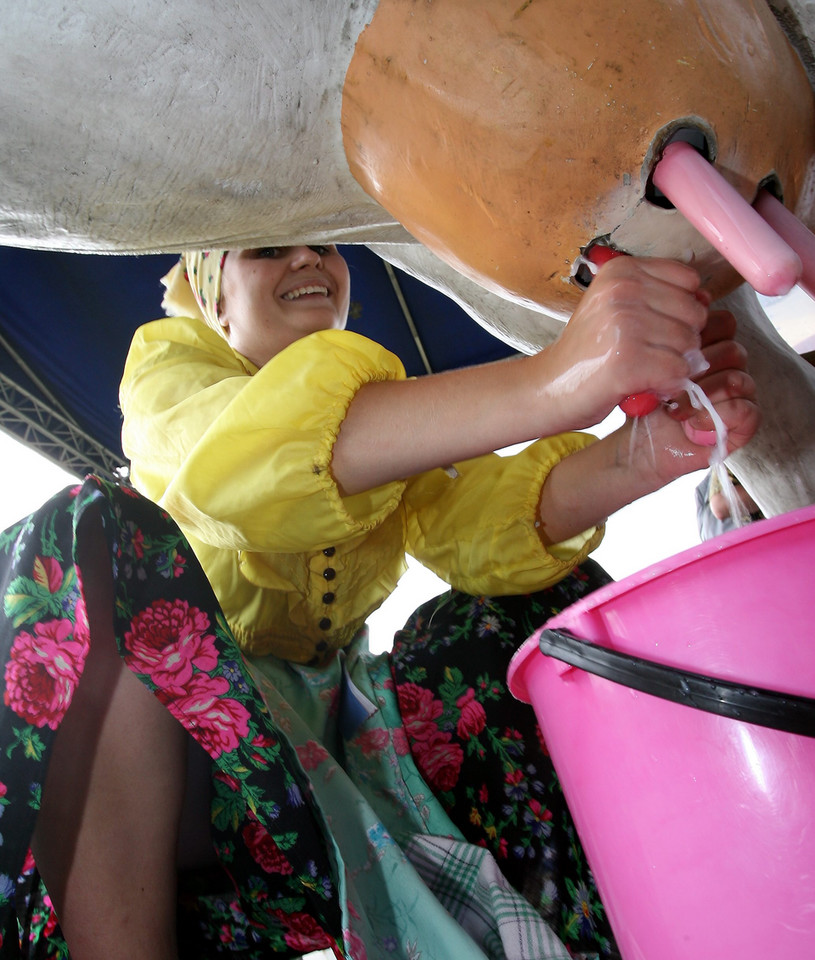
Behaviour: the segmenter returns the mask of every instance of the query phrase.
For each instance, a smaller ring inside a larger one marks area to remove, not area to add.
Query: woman
[[[116,956],[125,930],[130,956],[176,957],[173,891],[178,833],[182,864],[217,870],[199,836],[210,831],[202,794],[189,787],[203,766],[198,748],[188,748],[179,720],[215,761],[213,827],[221,829],[226,801],[235,802],[232,829],[216,836],[217,859],[239,889],[231,914],[241,913],[243,936],[255,937],[261,950],[305,951],[331,945],[351,956],[569,956],[539,916],[583,955],[614,952],[546,755],[536,746],[534,718],[526,707],[508,703],[502,672],[517,644],[553,611],[605,580],[586,558],[602,535],[603,520],[618,507],[708,463],[708,418],[692,409],[680,389],[700,348],[709,367],[699,379],[729,429],[731,451],[750,440],[759,417],[730,314],[711,312],[694,270],[668,261],[622,259],[607,264],[558,341],[542,353],[513,361],[406,381],[400,362],[368,339],[343,331],[349,302],[348,269],[335,247],[291,247],[188,255],[168,278],[165,304],[174,316],[141,329],[134,339],[120,392],[133,483],[183,528],[228,620],[216,637],[189,622],[175,633],[173,645],[145,654],[132,615],[119,645],[141,684],[119,666],[112,639],[91,642],[87,670],[97,669],[122,702],[87,707],[83,684],[55,742],[33,849],[74,957]],[[457,589],[419,612],[388,657],[366,653],[364,619],[396,585],[406,548]],[[633,449],[630,423],[608,438],[563,432],[598,423],[628,393],[649,390],[672,400],[649,417],[655,454]],[[231,702],[235,686],[222,675],[233,637],[246,657],[255,687],[243,694],[241,747],[213,745],[210,710]],[[52,799],[61,794],[89,732],[102,730],[77,808],[65,810]],[[103,948],[88,934],[101,898],[111,908],[105,927],[114,932]],[[86,538],[83,582],[104,564],[100,536]],[[269,782],[238,783],[246,766],[274,764],[278,796]],[[91,634],[102,625],[107,596],[87,598]],[[192,695],[214,677],[231,685],[219,698]],[[512,458],[497,458],[489,452],[519,442],[543,437]],[[271,719],[268,731],[257,726],[259,690]],[[138,729],[138,753],[122,759],[122,745]],[[522,899],[496,869],[496,862],[527,899]],[[143,694],[145,683],[168,709]]]

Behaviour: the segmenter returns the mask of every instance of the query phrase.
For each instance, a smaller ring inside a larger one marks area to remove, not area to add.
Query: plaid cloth
[[[484,849],[451,838],[426,836],[414,838],[404,852],[425,883],[457,923],[479,943],[490,958],[512,960],[570,960],[570,955],[536,911],[511,888],[500,872],[494,859],[485,855]]]

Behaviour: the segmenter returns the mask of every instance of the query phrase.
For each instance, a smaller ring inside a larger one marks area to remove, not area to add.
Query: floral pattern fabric
[[[509,695],[505,678],[511,655],[546,619],[610,580],[598,565],[589,560],[571,576],[545,591],[524,597],[474,598],[453,591],[421,606],[397,636],[391,660],[404,729],[419,770],[468,841],[490,849],[507,879],[533,903],[574,953],[611,957],[617,955],[607,919],[534,713]]]
[[[263,939],[286,957],[337,944],[343,920],[335,889],[338,866],[321,838],[327,831],[321,812],[306,800],[309,789],[292,749],[270,722],[207,582],[178,528],[163,512],[127,488],[92,479],[57,496],[36,513],[0,536],[3,604],[0,626],[5,708],[0,714],[3,806],[0,888],[1,957],[68,957],[49,901],[37,878],[28,849],[47,767],[48,750],[79,683],[90,641],[79,567],[75,564],[75,532],[88,508],[97,508],[108,539],[115,585],[115,631],[122,658],[210,754],[220,817],[232,826],[229,850],[222,863],[243,862],[253,885],[236,889],[225,869],[211,879],[217,916],[228,915],[230,929],[215,940],[247,943],[246,957],[268,956]],[[286,906],[276,912],[257,905],[273,896]],[[187,939],[190,958],[207,956]],[[18,874],[24,879],[19,890],[14,890]]]
[[[528,598],[478,599],[452,593],[421,608],[398,636],[392,656],[368,654],[365,632],[324,667],[303,667],[269,658],[243,659],[196,559],[168,515],[128,489],[93,478],[63,493],[0,537],[0,667],[4,672],[4,707],[0,712],[0,958],[61,959],[69,954],[28,850],[53,739],[77,689],[92,640],[86,619],[81,570],[75,559],[79,522],[90,508],[97,510],[108,540],[114,581],[115,634],[122,659],[207,752],[212,764],[212,836],[219,867],[179,878],[179,940],[184,958],[296,956],[325,947],[346,957],[430,958],[440,956],[551,958],[616,956],[600,904],[532,714],[505,690],[506,663],[517,645],[551,613],[604,580],[591,565],[551,590]]]

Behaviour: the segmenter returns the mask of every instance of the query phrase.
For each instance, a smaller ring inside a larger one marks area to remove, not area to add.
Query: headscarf
[[[167,316],[185,316],[200,319],[222,336],[226,335],[218,317],[222,271],[227,253],[226,249],[185,252],[177,264],[161,279],[166,289],[162,304]]]

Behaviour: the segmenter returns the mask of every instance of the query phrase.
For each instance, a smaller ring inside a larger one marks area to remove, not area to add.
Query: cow
[[[252,0],[217,5],[211,0],[151,0],[135,5],[118,0],[43,1],[16,9],[0,36],[0,242],[21,247],[109,253],[174,252],[189,248],[325,242],[360,243],[446,293],[495,334],[528,353],[554,341],[583,292],[586,253],[597,242],[631,254],[677,257],[694,262],[722,303],[737,314],[764,410],[764,425],[752,443],[732,459],[733,469],[768,516],[815,502],[815,372],[782,341],[733,264],[654,185],[654,171],[670,142],[688,141],[749,206],[767,192],[808,226],[815,220],[815,73],[812,68],[815,10],[806,0],[627,0],[625,7],[543,0]]]

